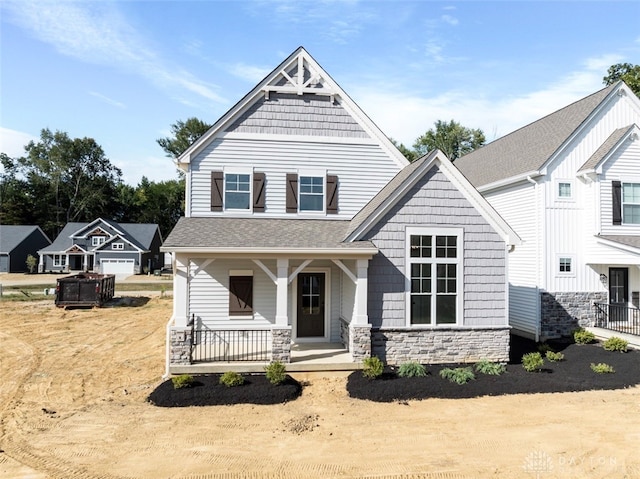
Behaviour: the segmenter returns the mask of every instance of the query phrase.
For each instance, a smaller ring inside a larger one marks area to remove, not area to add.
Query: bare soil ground
[[[153,297],[126,307],[68,310],[56,309],[52,301],[0,304],[0,478],[174,478],[178,479],[324,477],[427,478],[626,478],[640,477],[640,388],[548,394],[523,394],[462,399],[431,399],[381,403],[350,398],[346,392],[347,373],[293,374],[304,386],[301,397],[285,404],[157,408],[145,399],[163,380],[165,325],[171,314],[171,300]]]

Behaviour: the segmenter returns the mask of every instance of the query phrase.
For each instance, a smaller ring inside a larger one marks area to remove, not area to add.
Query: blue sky
[[[23,154],[23,146],[44,128],[65,131],[72,137],[92,137],[102,146],[111,162],[122,169],[125,182],[136,186],[143,174],[155,182],[178,177],[174,166],[155,141],[169,134],[170,124],[195,116],[212,124],[296,48],[302,45],[386,134],[409,146],[437,120],[455,120],[470,128],[481,128],[490,141],[602,88],[608,67],[618,62],[640,63],[640,1],[495,1],[388,1],[380,0],[94,1],[1,0],[0,5],[0,151],[16,157]]]

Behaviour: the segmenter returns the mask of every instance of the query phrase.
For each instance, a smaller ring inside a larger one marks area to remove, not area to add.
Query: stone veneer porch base
[[[571,336],[574,330],[580,327],[593,326],[595,321],[595,312],[593,308],[593,302],[608,303],[608,292],[548,292],[544,291],[540,293],[541,315],[541,322],[540,341],[557,338]]]
[[[415,361],[425,364],[470,363],[486,360],[494,362],[508,362],[509,356],[510,326],[505,326],[495,327],[408,328],[377,328],[372,330],[372,355],[378,357],[388,364],[397,365],[410,361]]]

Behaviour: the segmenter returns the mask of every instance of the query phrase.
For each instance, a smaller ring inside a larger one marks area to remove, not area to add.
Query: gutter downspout
[[[536,289],[537,295],[536,299],[537,307],[537,317],[535,331],[535,339],[536,343],[539,342],[541,333],[541,310],[540,301],[539,274],[537,274],[536,283]],[[539,183],[530,176],[527,176],[526,180],[534,186],[534,196],[537,203],[538,201],[538,189]],[[536,221],[536,231],[539,231],[540,221],[540,216],[539,205],[537,205],[535,221]],[[540,244],[539,235],[537,235],[536,240],[536,258],[540,258]]]

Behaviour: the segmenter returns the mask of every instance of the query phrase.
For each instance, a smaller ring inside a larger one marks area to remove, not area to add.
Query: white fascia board
[[[627,131],[613,147],[605,154],[601,160],[594,169],[586,170],[582,170],[578,172],[578,175],[585,173],[589,173],[594,172],[598,174],[602,174],[605,163],[616,153],[618,149],[622,147],[624,142],[629,141],[636,141],[640,133],[640,129],[637,124],[633,124]]]
[[[640,248],[635,247],[630,245],[627,245],[599,237],[596,237],[596,242],[605,246],[613,248],[622,251],[634,254],[635,255],[640,256]]]
[[[209,247],[163,247],[159,248],[161,252],[168,252],[198,254],[209,254],[230,255],[234,256],[243,255],[262,255],[260,257],[289,255],[299,257],[321,257],[354,258],[369,259],[379,252],[376,247],[357,248],[358,249],[340,248],[304,249],[280,248],[231,248]]]
[[[515,176],[504,179],[491,183],[486,184],[476,188],[478,192],[482,194],[486,193],[502,188],[510,186],[514,184],[526,181],[530,178],[534,178],[544,176],[544,173],[540,170],[534,170]]]

